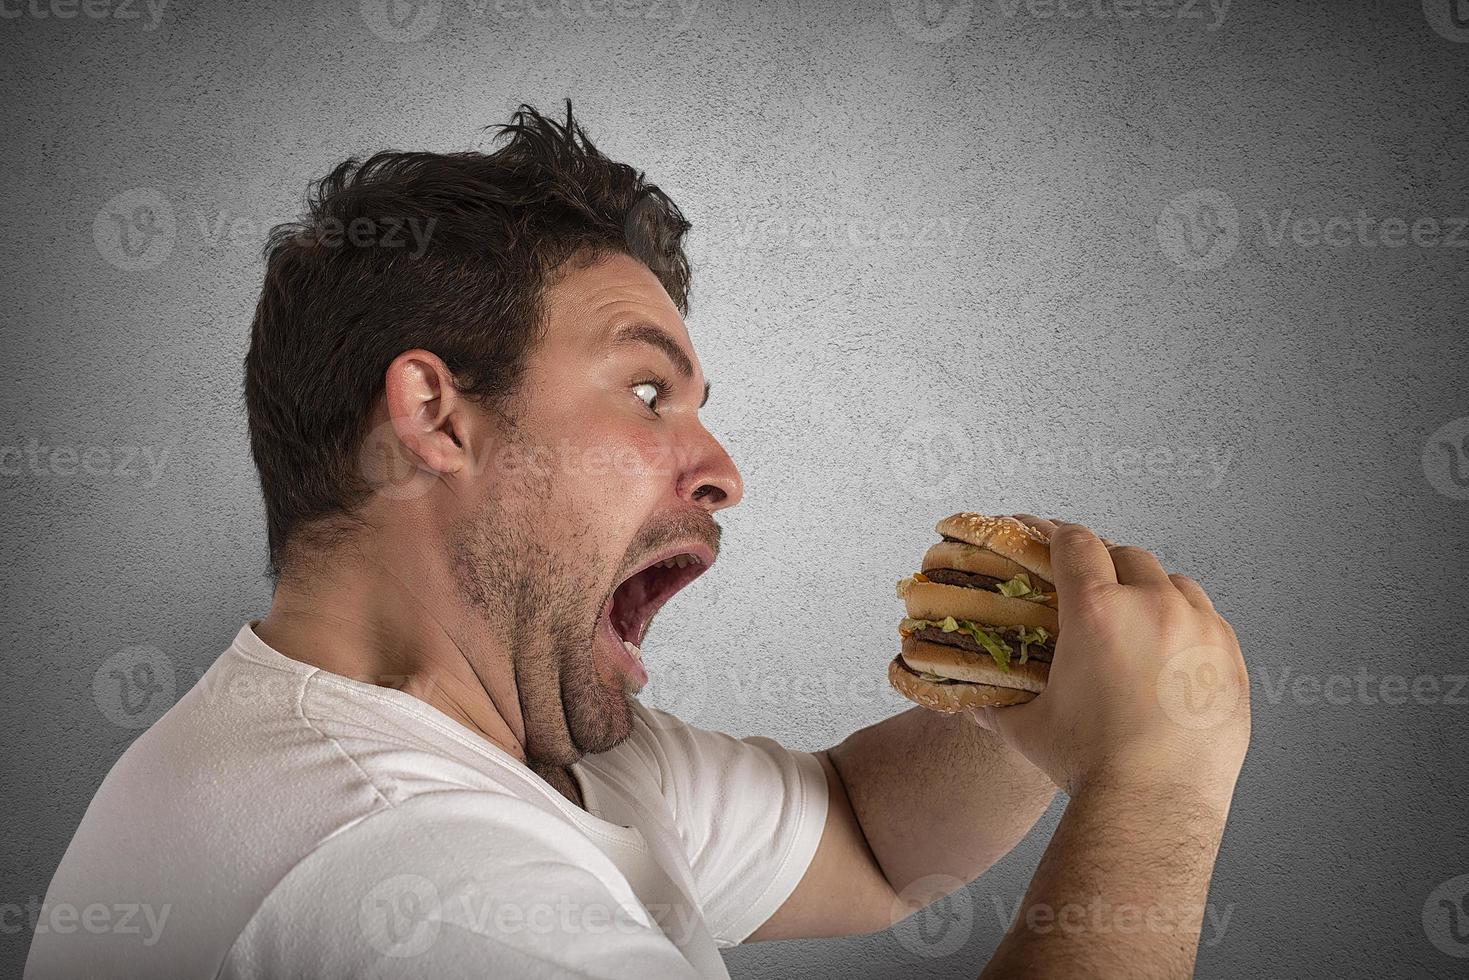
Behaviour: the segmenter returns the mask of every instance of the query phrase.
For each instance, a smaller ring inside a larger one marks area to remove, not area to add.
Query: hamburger
[[[927,549],[920,571],[897,582],[897,595],[904,601],[906,614],[899,626],[901,650],[888,667],[889,682],[901,695],[928,709],[951,713],[977,707],[1010,705],[1030,701],[1046,686],[1059,628],[1048,539],[1040,532],[1015,519],[964,512],[940,520],[935,528],[943,540]]]

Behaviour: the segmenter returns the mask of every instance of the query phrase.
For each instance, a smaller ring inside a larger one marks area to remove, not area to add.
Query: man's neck
[[[578,782],[568,767],[540,764],[533,761],[529,767],[546,782],[579,808],[585,809],[583,799]]]
[[[282,654],[321,669],[367,683],[399,689],[429,704],[520,760],[526,761],[522,722],[508,648],[483,624],[444,603],[442,598],[456,594],[446,576],[424,568],[389,568],[386,563],[358,553],[330,564],[316,563],[321,574],[285,574],[277,587],[269,614],[254,627],[258,637]]]

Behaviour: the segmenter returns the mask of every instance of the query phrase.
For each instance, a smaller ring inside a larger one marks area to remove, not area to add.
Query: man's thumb
[[[1023,732],[1028,726],[1030,712],[1028,704],[998,707],[989,706],[971,709],[969,713],[977,725],[995,734],[1009,746],[1017,748],[1023,739]]]

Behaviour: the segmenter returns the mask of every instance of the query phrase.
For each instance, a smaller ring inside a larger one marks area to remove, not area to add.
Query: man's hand
[[[1109,546],[1084,526],[1028,520],[1049,536],[1059,604],[1060,635],[1046,690],[1029,704],[977,711],[975,719],[1025,756],[1065,789],[1072,798],[1030,884],[1017,916],[983,974],[987,978],[1074,976],[1186,978],[1192,974],[1213,865],[1249,735],[1248,681],[1236,639],[1197,582],[1165,572],[1154,557],[1141,549]],[[1142,930],[1117,927],[1123,914],[1146,924]]]
[[[835,935],[881,928],[916,909],[909,899],[932,900],[974,878],[1023,837],[1060,785],[1073,797],[1027,893],[1020,914],[987,969],[985,976],[1186,976],[1191,970],[1213,861],[1249,734],[1247,682],[1236,639],[1196,582],[1166,574],[1152,555],[1135,548],[1111,548],[1085,528],[1021,517],[1050,536],[1061,631],[1046,690],[1031,703],[975,712],[983,732],[960,719],[917,708],[858,732],[824,755],[832,804],[817,855],[790,899],[751,939]],[[1167,926],[1151,932],[1073,924],[1099,894],[1109,908]]]
[[[1027,523],[1050,536],[1061,629],[1046,691],[1029,704],[975,710],[976,721],[1002,738],[1073,796],[1098,779],[1119,786],[1165,783],[1193,788],[1205,800],[1225,810],[1250,738],[1248,677],[1233,630],[1215,611],[1205,591],[1193,579],[1167,573],[1152,554],[1135,547],[1110,547],[1083,525],[1054,523],[1023,515]]]

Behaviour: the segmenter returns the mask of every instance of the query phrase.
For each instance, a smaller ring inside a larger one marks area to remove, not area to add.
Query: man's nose
[[[690,501],[711,513],[736,505],[743,496],[743,482],[736,465],[721,443],[701,425],[696,424],[697,440],[693,447],[689,465],[680,477],[679,496]]]

